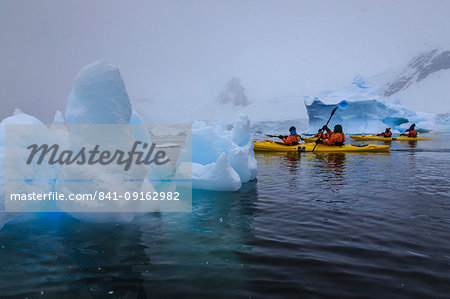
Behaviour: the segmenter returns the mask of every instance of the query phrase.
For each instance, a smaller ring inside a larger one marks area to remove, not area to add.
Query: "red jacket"
[[[413,138],[417,137],[418,133],[416,130],[410,130],[407,135],[407,137],[413,137]]]
[[[388,131],[390,132],[384,132],[380,134],[380,136],[385,137],[391,137],[392,136],[392,132]]]

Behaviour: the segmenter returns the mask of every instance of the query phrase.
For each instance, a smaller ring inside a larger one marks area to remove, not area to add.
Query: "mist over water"
[[[119,67],[124,78],[130,98],[134,101],[142,100],[150,104],[147,109],[159,110],[170,118],[173,109],[189,107],[182,112],[188,114],[215,100],[226,83],[233,76],[240,78],[251,101],[264,103],[264,99],[276,99],[282,97],[297,97],[300,101],[292,105],[301,119],[307,116],[300,98],[314,92],[334,88],[348,82],[356,75],[370,76],[404,64],[420,52],[448,45],[450,3],[446,1],[363,1],[247,1],[161,1],[126,3],[119,1],[79,1],[68,4],[53,1],[21,2],[7,0],[0,3],[0,35],[4,41],[0,56],[1,69],[0,74],[2,107],[0,118],[8,117],[17,107],[49,123],[57,109],[63,111],[75,76],[81,67],[102,58]],[[449,111],[433,104],[433,98],[428,98],[429,104],[435,108],[432,112]],[[151,106],[152,103],[169,103],[169,108],[162,105]],[[414,103],[404,102],[413,109]]]

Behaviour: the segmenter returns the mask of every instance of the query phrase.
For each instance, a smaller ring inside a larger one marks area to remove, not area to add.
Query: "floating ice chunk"
[[[235,147],[230,150],[229,155],[229,160],[228,158],[229,163],[233,169],[237,172],[240,178],[242,183],[245,183],[255,178],[256,178],[256,171],[257,167],[256,160],[253,156],[249,154],[250,151],[253,152],[253,148],[249,149],[248,147]]]
[[[42,181],[31,180],[23,184],[22,193],[46,193],[53,190],[54,184],[52,179],[56,178],[56,172],[55,167],[42,165],[28,166],[24,164],[17,167],[9,167],[6,170],[6,158],[5,145],[6,125],[25,125],[19,129],[21,133],[29,133],[15,135],[12,139],[8,141],[8,155],[15,155],[28,156],[28,151],[26,147],[34,143],[53,143],[53,136],[45,125],[38,119],[30,115],[23,113],[20,109],[16,109],[13,115],[4,119],[0,124],[0,169],[1,173],[0,178],[0,211],[3,211],[5,206],[5,180],[7,175],[9,179],[15,179],[19,181],[24,178],[37,177],[41,177],[48,178],[48,180]],[[7,222],[18,216],[20,213],[6,213],[0,212],[0,228]],[[32,125],[32,132],[23,132],[28,125]],[[31,217],[21,217],[21,221],[27,220]]]
[[[129,124],[132,113],[131,105],[126,90],[125,85],[121,76],[118,68],[109,64],[104,60],[100,60],[84,67],[78,74],[76,78],[70,95],[68,99],[66,111],[66,118],[69,124]]]
[[[87,131],[80,127],[72,128],[69,136],[71,144],[75,145],[86,140],[86,135],[96,136],[97,144],[108,144],[109,139],[114,138],[116,144],[128,149],[135,140],[146,142],[150,142],[150,136],[140,116],[132,110],[126,88],[118,68],[109,64],[104,60],[100,60],[84,67],[78,74],[68,100],[66,111],[66,119],[69,124],[131,124],[131,132],[125,127],[120,127],[113,135],[109,134],[102,135],[101,130],[97,132]],[[101,168],[83,170],[66,168],[62,176],[75,177],[83,177],[93,182],[84,184],[84,192],[93,194],[95,190],[108,189],[98,181],[105,178],[113,178],[118,182],[126,181],[131,178],[136,180],[135,184],[129,188],[140,190],[143,185],[149,171],[148,167],[139,167],[139,169],[133,169],[124,174],[123,169],[108,170],[103,173]],[[134,217],[134,213],[73,213],[62,205],[61,208],[80,220],[92,222],[130,222]],[[79,190],[72,190],[75,186],[66,184],[62,181],[58,181],[55,188],[73,193]],[[125,184],[116,184],[118,189],[125,189]],[[152,185],[149,183],[144,184],[148,187]]]
[[[247,144],[248,144],[251,139],[250,128],[250,122],[247,116],[242,114],[240,114],[237,119],[234,125],[232,132],[232,140],[239,146],[243,146]]]
[[[218,158],[216,162],[205,165],[202,165],[198,163],[192,163],[192,188],[197,189],[220,191],[236,191],[240,189],[241,185],[241,181],[240,177],[234,169],[228,163],[225,153],[222,153]],[[189,165],[183,163],[180,169],[180,173],[185,168],[189,169]]]
[[[239,189],[241,184],[256,178],[257,170],[257,163],[254,157],[252,136],[250,133],[250,123],[247,116],[240,114],[232,130],[228,131],[222,122],[217,122],[211,126],[201,121],[196,121],[192,126],[192,172],[193,188],[200,189],[228,191],[234,191],[236,187]],[[190,152],[182,151],[177,166],[181,167],[183,163],[189,161]],[[220,171],[223,171],[222,180],[220,184],[216,182],[220,176]],[[239,187],[235,181],[235,173],[239,179]],[[211,179],[210,187],[206,182]],[[229,166],[233,171],[230,175]],[[182,170],[178,169],[177,174]]]

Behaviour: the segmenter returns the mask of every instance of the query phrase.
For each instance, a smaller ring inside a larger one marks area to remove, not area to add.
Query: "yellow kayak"
[[[265,141],[258,141],[254,142],[254,151],[289,152],[311,152],[316,144],[310,143],[289,146],[279,142],[271,141],[267,140]],[[342,146],[329,146],[321,144],[318,144],[313,152],[384,152],[389,151],[390,145],[380,145],[372,144],[359,146],[351,145],[346,144]]]
[[[316,141],[317,139],[317,137],[302,137],[302,140],[306,142],[307,143],[311,143]]]
[[[349,135],[353,140],[358,141],[370,141],[368,140],[377,141],[393,141],[391,140],[398,141],[407,141],[424,140],[428,140],[435,139],[432,137],[408,137],[404,136],[392,137],[385,137],[373,135]]]

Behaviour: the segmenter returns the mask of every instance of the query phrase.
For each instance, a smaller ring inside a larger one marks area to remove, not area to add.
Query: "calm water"
[[[412,143],[393,143],[392,152],[383,154],[255,154],[258,161],[258,180],[245,185],[241,191],[233,193],[194,191],[193,213],[143,215],[133,223],[98,225],[82,223],[65,215],[49,214],[25,223],[7,223],[0,233],[0,296],[37,297],[124,297],[129,298],[159,296],[208,296],[271,297],[279,295],[294,297],[313,296],[416,297],[447,297],[450,291],[450,144],[441,140]]]

